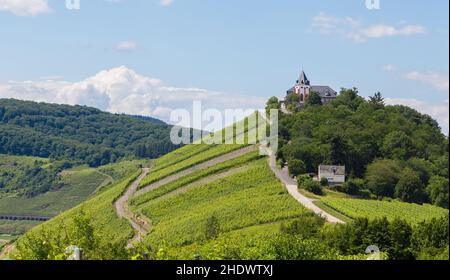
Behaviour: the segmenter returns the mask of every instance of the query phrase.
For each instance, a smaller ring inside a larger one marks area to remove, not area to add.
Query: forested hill
[[[368,191],[377,197],[391,197],[410,202],[432,202],[440,206],[448,208],[448,158],[449,152],[448,139],[442,132],[437,122],[430,117],[405,106],[389,106],[385,104],[381,94],[376,94],[367,100],[358,95],[357,89],[343,89],[338,97],[328,105],[320,105],[320,98],[309,98],[305,108],[289,114],[282,114],[280,122],[280,149],[278,155],[281,162],[287,162],[291,169],[299,174],[308,172],[317,173],[319,164],[334,164],[345,165],[348,178],[344,191],[353,194],[361,194]],[[277,107],[279,103],[275,97],[268,101],[268,108]]]
[[[20,155],[33,156],[86,163],[93,167],[110,163],[124,157],[144,157],[155,158],[176,148],[169,139],[171,126],[153,118],[122,115],[107,113],[94,108],[79,106],[59,105],[9,99],[0,99],[0,154]]]

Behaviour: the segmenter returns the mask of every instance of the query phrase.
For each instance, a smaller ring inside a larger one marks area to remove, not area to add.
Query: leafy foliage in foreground
[[[73,252],[67,249],[75,245],[83,250],[83,258],[91,260],[103,260],[128,259],[128,252],[126,249],[126,240],[114,241],[113,236],[106,237],[100,234],[90,216],[86,215],[82,210],[79,213],[60,223],[55,228],[46,228],[38,232],[31,232],[26,235],[17,242],[15,254],[13,255],[14,259],[21,260],[67,260]]]

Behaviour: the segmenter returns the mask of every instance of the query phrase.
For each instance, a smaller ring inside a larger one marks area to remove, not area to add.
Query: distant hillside
[[[74,161],[88,164],[92,167],[108,164],[124,157],[153,158],[160,156],[176,148],[169,140],[171,126],[152,118],[137,116],[131,116],[106,113],[94,108],[79,106],[59,105],[9,99],[0,99],[0,154],[33,156],[53,159]]]

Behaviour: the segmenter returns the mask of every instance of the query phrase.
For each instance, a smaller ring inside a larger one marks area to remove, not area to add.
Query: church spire
[[[305,72],[302,69],[302,71],[299,78],[298,83],[304,85],[310,85],[310,82],[306,76]]]

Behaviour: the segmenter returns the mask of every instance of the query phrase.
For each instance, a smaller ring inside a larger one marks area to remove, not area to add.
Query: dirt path
[[[294,198],[300,203],[304,206],[318,215],[324,217],[328,222],[335,223],[340,223],[344,224],[345,222],[327,213],[313,203],[314,200],[306,197],[298,191],[297,183],[294,179],[290,177],[287,168],[281,170],[277,168],[276,163],[276,158],[273,153],[269,158],[269,165],[271,169],[276,176],[286,187],[290,195]]]
[[[249,146],[229,153],[212,159],[208,161],[201,163],[189,168],[169,176],[156,182],[149,185],[141,189],[134,194],[134,196],[139,196],[167,184],[192,173],[224,162],[230,160],[234,159],[241,156],[257,150],[257,146]]]
[[[0,252],[0,260],[7,258],[9,254],[13,252],[14,248],[14,242],[13,244],[5,245],[1,251]]]
[[[128,247],[132,247],[134,243],[141,240],[142,236],[146,235],[149,227],[149,223],[136,215],[130,210],[128,206],[128,202],[130,198],[136,191],[142,179],[149,173],[150,169],[148,168],[143,168],[140,176],[134,181],[130,185],[126,191],[115,203],[115,208],[118,216],[127,220],[132,226],[136,233],[134,237],[129,241]]]

